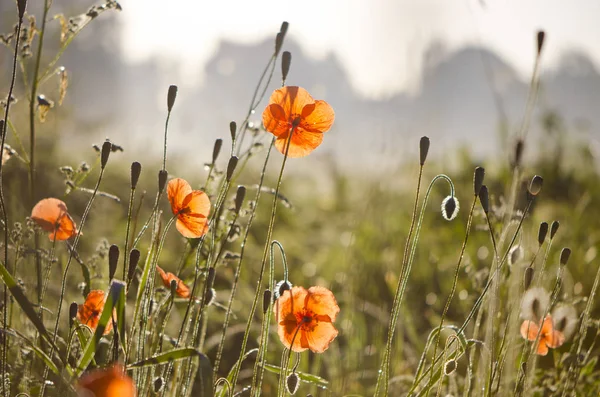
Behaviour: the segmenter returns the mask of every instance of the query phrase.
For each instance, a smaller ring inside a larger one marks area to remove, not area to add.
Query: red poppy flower
[[[88,326],[93,330],[97,328],[104,306],[106,299],[106,295],[104,291],[100,290],[92,290],[87,296],[83,305],[79,305],[78,309],[77,318],[81,323]],[[112,329],[112,320],[108,322],[104,331],[104,335],[108,334]]]
[[[80,378],[77,385],[77,389],[79,397],[87,397],[91,396],[100,397],[136,397],[136,388],[132,379],[124,373],[124,369],[120,364],[116,364],[111,367],[106,369],[99,369],[90,372]]]
[[[280,296],[274,309],[277,316],[278,325],[278,332],[280,339],[285,346],[296,352],[300,352],[309,349],[316,353],[323,353],[339,333],[333,324],[340,309],[332,292],[324,287],[312,287],[307,290],[302,287],[295,286],[290,290],[286,291]]]
[[[211,205],[208,196],[202,191],[192,189],[188,182],[180,178],[175,178],[168,182],[168,197],[173,214],[177,216],[176,228],[184,237],[191,238],[198,238],[204,235],[208,231],[207,220]]]
[[[539,355],[545,356],[548,352],[548,348],[556,348],[561,346],[565,340],[563,333],[554,329],[553,321],[551,316],[547,315],[542,324],[541,323],[541,330],[537,347],[535,352]],[[531,341],[535,340],[540,329],[540,326],[533,321],[527,320],[522,323],[520,330],[521,336],[525,339]]]
[[[176,293],[179,297],[184,298],[190,298],[190,289],[183,283],[184,282],[172,273],[166,272],[158,266],[155,266],[166,288],[171,289],[171,281],[174,280],[177,282],[177,286]]]
[[[324,133],[330,129],[335,119],[334,111],[328,103],[322,100],[314,100],[306,90],[300,87],[292,86],[286,86],[274,91],[266,108],[263,113],[263,123],[266,130],[270,132],[277,138],[275,145],[280,152],[285,154],[288,139],[293,127],[294,122],[298,119],[298,124],[294,130],[289,147],[288,156],[293,158],[306,156],[322,143]]]
[[[77,234],[76,226],[70,215],[68,214],[66,204],[62,201],[55,198],[47,198],[38,202],[32,210],[31,217],[43,230],[49,232],[49,239],[52,241],[60,241],[67,240]]]

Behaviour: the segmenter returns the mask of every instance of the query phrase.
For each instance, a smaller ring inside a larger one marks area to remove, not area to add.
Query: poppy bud
[[[214,145],[212,159],[212,164],[214,164],[217,159],[220,152],[222,146],[223,140],[219,138],[219,139],[216,140]]]
[[[227,171],[226,178],[227,182],[229,182],[237,166],[238,161],[238,157],[234,155],[230,159],[227,167]]]
[[[551,241],[554,237],[559,228],[560,224],[558,221],[553,221],[551,225],[550,232],[550,239]]]
[[[292,57],[290,52],[288,51],[284,51],[282,55],[282,80],[284,83],[286,79],[290,69],[291,63],[291,59]]]
[[[527,290],[531,284],[533,277],[534,273],[534,269],[532,267],[528,267],[525,269],[524,276],[524,289]]]
[[[230,130],[230,133],[232,141],[235,140],[236,133],[237,127],[236,123],[235,121],[231,121],[229,126]]]
[[[101,168],[104,169],[107,163],[112,147],[112,146],[111,142],[107,140],[103,144],[101,151]]]
[[[453,196],[447,196],[443,201],[441,207],[442,215],[446,220],[450,221],[454,219],[458,213],[460,208],[458,200]]]
[[[78,305],[76,302],[72,302],[69,308],[69,328],[72,328],[74,321],[75,317],[76,318],[78,310]]]
[[[263,297],[263,314],[264,314],[268,311],[272,296],[272,292],[268,289],[267,288],[264,292]]]
[[[291,290],[292,286],[290,282],[286,280],[281,280],[283,281],[278,282],[275,287],[274,299],[277,299],[284,294],[285,291]]]
[[[170,85],[168,89],[167,102],[168,112],[172,112],[171,111],[174,105],[174,103],[176,99],[178,88],[176,85]]]
[[[486,185],[482,185],[482,186],[479,192],[479,196],[480,202],[485,213],[486,214],[490,213],[489,212],[489,200],[488,189]]]
[[[19,19],[22,20],[25,12],[27,1],[28,0],[17,0],[17,4],[18,8]]]
[[[280,51],[287,31],[289,26],[288,22],[284,21],[281,26],[280,31],[276,36],[275,45],[275,55],[278,55]]]
[[[176,296],[176,292],[178,283],[178,281],[174,279],[172,279],[170,283],[170,289],[171,297],[175,297]]]
[[[538,242],[540,246],[544,243],[548,230],[548,223],[546,222],[541,222],[539,227],[538,234]]]
[[[215,276],[215,268],[213,267],[209,267],[208,272],[206,279],[206,283],[208,286],[212,286],[214,282]]]
[[[447,361],[444,366],[444,374],[447,376],[451,374],[455,371],[457,367],[456,360],[452,359],[448,361]]]
[[[478,196],[482,186],[485,174],[485,169],[482,167],[476,167],[474,174],[474,193],[476,197]]]
[[[246,187],[242,185],[239,185],[237,189],[237,190],[235,198],[235,213],[238,214],[241,208],[242,207],[246,192]]]
[[[524,360],[521,364],[521,370],[523,374],[525,374],[527,370],[527,362],[525,361]]]
[[[4,129],[4,120],[0,120],[0,139],[5,132]]]
[[[522,259],[524,255],[523,248],[519,245],[515,245],[509,250],[508,259],[508,265],[511,266],[517,263]]]
[[[537,34],[537,50],[538,56],[540,55],[542,50],[545,38],[545,32],[543,31],[538,31]]]
[[[286,379],[286,388],[289,394],[293,395],[297,392],[299,384],[299,379],[298,375],[294,372],[292,372]]]
[[[565,265],[566,265],[568,261],[571,254],[571,249],[569,248],[563,248],[562,252],[561,250],[560,261],[560,265],[564,266]]]
[[[128,278],[128,283],[130,283],[135,273],[140,257],[140,251],[137,249],[132,249],[130,253],[129,261]]]
[[[213,303],[216,296],[216,292],[214,288],[209,288],[206,292],[204,299],[204,305],[207,306],[211,305]]]
[[[519,139],[516,144],[515,147],[515,151],[514,166],[516,167],[520,166],[522,158],[522,156],[524,148],[524,144],[523,140]]]
[[[156,377],[153,382],[154,391],[155,393],[159,393],[162,389],[164,384],[164,382],[163,378],[159,376],[160,377]]]
[[[116,271],[119,257],[119,250],[118,246],[114,244],[110,246],[108,255],[109,267],[109,280],[112,280]]]
[[[420,165],[423,166],[426,160],[430,146],[430,140],[427,136],[423,136],[420,140]]]
[[[158,174],[158,192],[161,193],[163,192],[167,181],[168,173],[166,170],[160,170]]]
[[[532,179],[529,186],[528,190],[531,195],[533,196],[537,196],[540,192],[542,188],[543,183],[543,179],[541,176],[535,175]]]
[[[135,189],[137,185],[141,172],[141,164],[138,162],[133,162],[131,165],[131,189]]]

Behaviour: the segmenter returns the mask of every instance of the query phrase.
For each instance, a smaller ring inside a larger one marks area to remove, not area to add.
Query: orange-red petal
[[[81,323],[88,326],[93,330],[97,328],[104,306],[106,299],[106,295],[104,291],[100,290],[92,290],[87,296],[83,305],[79,305],[78,309],[77,318]],[[112,329],[112,321],[109,321],[106,326],[104,333],[106,336]]]
[[[544,356],[547,355],[549,348],[548,350],[548,346],[541,339],[537,346],[536,350],[536,354]]]
[[[49,239],[52,241],[56,240],[58,241],[67,240],[75,235],[77,232],[75,224],[73,220],[68,213],[66,205],[64,202],[55,198],[47,198],[38,202],[34,207],[32,211],[31,218],[45,231],[49,232]]]
[[[188,182],[181,178],[175,178],[170,180],[167,187],[168,199],[170,203],[173,214],[177,214],[183,207],[183,203],[187,195],[192,192],[192,188]]]
[[[307,341],[303,331],[297,328],[299,325],[295,314],[303,309],[308,292],[302,287],[295,286],[289,291],[285,291],[278,299],[274,308],[278,325],[278,334],[282,343],[287,347],[296,352],[305,351],[308,347],[307,343],[303,344],[303,340]]]
[[[329,346],[332,341],[336,338],[338,334],[337,330],[331,322],[319,322],[310,332],[306,332],[306,336],[308,341],[308,345],[311,351],[315,353],[321,353],[325,351]]]
[[[136,397],[136,391],[135,385],[132,379],[124,373],[124,369],[121,365],[117,364],[110,368],[95,370],[81,377],[78,382],[77,387],[79,396],[84,397],[92,396],[99,397]]]
[[[333,124],[335,119],[335,114],[333,108],[326,102],[322,100],[317,100],[314,104],[305,106],[302,113],[302,120],[300,125],[304,130],[314,132],[321,132],[323,133],[329,130]]]
[[[332,292],[326,288],[318,286],[315,286],[308,289],[308,295],[305,302],[305,307],[319,316],[319,321],[325,321],[334,322],[340,310],[336,300]]]
[[[263,124],[265,129],[273,134],[277,137],[284,135],[288,133],[290,129],[290,125],[288,117],[285,112],[281,105],[277,104],[268,104],[263,113]]]
[[[529,320],[525,320],[522,324],[520,328],[520,332],[522,337],[527,340],[531,341],[535,340],[539,330],[539,326],[534,322]]]
[[[291,116],[300,116],[304,107],[307,105],[316,103],[315,101],[309,93],[304,88],[296,86],[285,86],[274,91],[270,98],[269,104],[279,104],[284,111],[286,116],[286,120],[290,121]]]
[[[206,233],[208,229],[207,224],[207,218],[203,216],[195,216],[187,214],[183,214],[178,216],[176,223],[176,228],[184,237],[189,238],[197,238],[201,237]]]
[[[176,294],[182,298],[190,298],[190,289],[183,282],[183,281],[172,273],[166,272],[158,266],[156,266],[157,270],[158,271],[163,283],[167,288],[171,289],[171,281],[174,280],[177,282]]]
[[[293,132],[288,151],[288,157],[295,158],[303,157],[309,154],[323,142],[323,134],[319,132],[315,132],[305,131],[299,127]],[[275,142],[276,148],[283,154],[285,154],[288,140],[288,134],[279,137]]]
[[[557,348],[561,346],[565,341],[565,337],[563,333],[559,331],[551,331],[553,332],[545,336],[545,342],[548,347],[553,348]]]

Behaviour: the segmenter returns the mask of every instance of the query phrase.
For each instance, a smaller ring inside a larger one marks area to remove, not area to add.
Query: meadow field
[[[506,137],[506,146],[481,161],[473,156],[473,147],[455,148],[439,157],[440,143],[418,133],[405,141],[404,157],[398,165],[365,170],[357,157],[355,169],[316,159],[312,152],[328,139],[329,130],[346,115],[287,76],[294,67],[293,54],[286,50],[287,21],[272,36],[272,52],[262,73],[246,85],[254,89],[245,113],[233,115],[221,138],[209,143],[213,155],[203,159],[204,167],[191,166],[182,155],[173,155],[169,125],[177,116],[179,86],[164,86],[164,133],[145,142],[161,150],[160,158],[150,154],[131,163],[122,159],[132,148],[120,143],[127,131],[114,131],[106,141],[70,145],[52,120],[73,117],[63,106],[72,77],[60,62],[82,30],[93,32],[96,18],[122,10],[115,0],[95,4],[79,16],[54,14],[52,1],[45,0],[41,15],[29,14],[27,0],[8,1],[14,5],[10,25],[1,25],[0,126],[2,159],[0,163],[0,273],[3,297],[0,303],[0,395],[7,396],[389,396],[600,396],[599,334],[600,234],[600,171],[589,141],[573,138],[558,109],[538,117],[535,112],[540,83],[539,69],[547,35],[542,30],[532,39],[537,56],[518,129],[491,125]],[[319,160],[319,175],[288,171],[291,162],[297,168]],[[542,136],[527,134],[534,124],[543,131]]]

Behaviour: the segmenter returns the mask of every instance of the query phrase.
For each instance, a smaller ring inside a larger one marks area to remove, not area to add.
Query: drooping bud
[[[453,196],[447,196],[443,201],[441,207],[442,215],[446,220],[450,221],[454,219],[457,215],[459,211],[460,206],[458,200]]]
[[[479,196],[480,202],[485,213],[486,214],[490,213],[489,212],[489,198],[488,189],[486,185],[482,185],[482,186],[479,192]]]
[[[111,142],[107,140],[103,144],[101,151],[101,168],[104,169],[107,163],[112,147],[112,146]]]
[[[291,57],[291,53],[288,51],[284,51],[282,55],[282,64],[281,62],[282,68],[282,80],[284,83],[287,78],[290,69],[292,56]]]
[[[540,192],[542,188],[543,183],[543,179],[541,176],[535,175],[532,179],[529,186],[528,190],[531,195],[533,196],[537,196]]]
[[[263,294],[263,314],[264,314],[268,311],[270,304],[272,296],[272,294],[270,290],[268,289],[266,289]]]
[[[236,135],[237,125],[235,121],[231,121],[229,126],[230,130],[230,133],[232,141],[234,140]]]
[[[508,259],[508,265],[511,266],[517,263],[524,257],[524,253],[523,248],[519,245],[515,245],[509,250]]]
[[[128,278],[127,276],[128,281],[128,285],[130,283],[133,278],[136,269],[140,258],[140,251],[137,249],[132,249],[130,253],[129,261]]]
[[[237,189],[236,195],[235,198],[235,213],[238,214],[243,204],[246,193],[246,187],[242,185],[239,185]]]
[[[428,153],[430,146],[430,140],[427,136],[423,136],[420,140],[420,165],[423,166],[427,158]]]
[[[227,168],[226,179],[228,183],[230,181],[237,166],[238,162],[238,157],[234,155],[230,159]]]
[[[211,305],[214,301],[216,297],[216,290],[213,288],[209,288],[206,292],[204,299],[204,305],[207,306]]]
[[[534,271],[535,270],[531,267],[527,267],[524,272],[524,289],[527,290],[530,286],[533,279]]]
[[[457,366],[456,360],[452,359],[448,361],[447,361],[444,366],[444,374],[447,376],[451,374],[456,370]]]
[[[176,85],[170,85],[168,89],[167,102],[168,113],[169,111],[170,113],[174,105],[176,99],[178,88]]]
[[[540,55],[543,48],[545,37],[545,32],[541,30],[537,32],[537,50],[538,56]]]
[[[482,167],[476,167],[474,174],[474,193],[476,197],[479,195],[479,191],[480,191],[483,184],[485,173],[485,169]]]
[[[551,225],[550,238],[551,241],[554,237],[559,228],[560,224],[559,221],[553,221]]]
[[[275,287],[274,298],[275,300],[282,296],[284,292],[292,289],[292,285],[289,281],[285,280],[281,280],[283,281],[278,282]]]
[[[286,381],[286,388],[289,394],[293,395],[297,392],[299,384],[299,378],[298,376],[294,371],[287,376]]]
[[[275,55],[278,55],[280,51],[287,31],[289,26],[288,22],[284,21],[281,26],[280,31],[276,36],[275,45]]]
[[[538,242],[540,246],[543,244],[546,238],[547,232],[548,234],[548,229],[549,227],[547,222],[541,222],[539,227],[538,234]]]
[[[135,189],[139,180],[139,179],[141,172],[141,164],[138,162],[133,162],[131,165],[131,189]]]
[[[178,281],[174,279],[172,279],[170,283],[170,291],[171,297],[173,297],[177,296],[176,294],[178,283]]]
[[[167,181],[168,176],[168,172],[165,170],[160,170],[158,174],[158,190],[159,194],[163,192],[165,188]]]
[[[212,164],[214,164],[218,157],[222,146],[223,140],[219,138],[219,139],[216,140],[214,145],[212,157]]]
[[[561,266],[565,266],[567,263],[570,257],[571,253],[571,249],[569,248],[563,248],[560,255],[560,264]]]
[[[117,245],[114,244],[110,246],[108,255],[109,269],[109,280],[112,280],[116,271],[119,257],[119,249]]]
[[[76,318],[78,310],[78,305],[76,302],[72,302],[70,305],[69,310],[69,328],[72,328],[74,321],[75,317]]]
[[[161,392],[164,385],[164,381],[163,377],[159,376],[154,379],[153,384],[154,392],[157,393]]]
[[[206,286],[207,284],[210,288],[213,285],[215,277],[215,268],[213,267],[209,267],[206,279]]]
[[[522,139],[519,139],[516,144],[515,147],[515,151],[514,166],[518,168],[521,164],[523,151],[524,151],[524,143]]]

